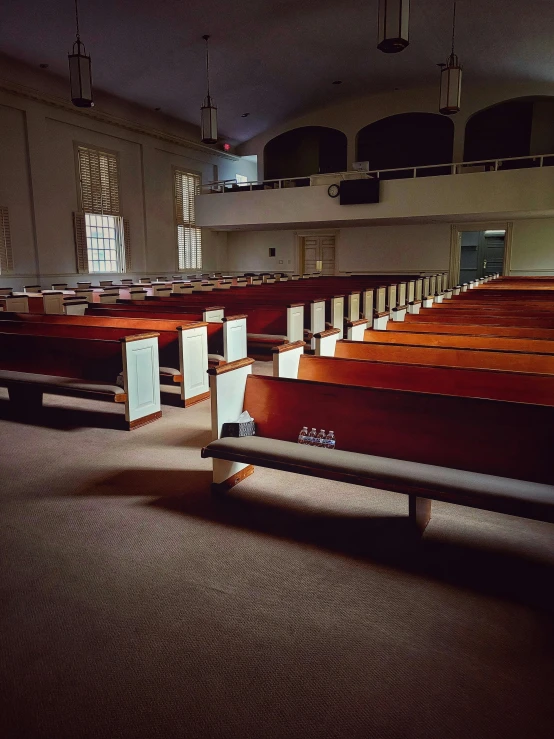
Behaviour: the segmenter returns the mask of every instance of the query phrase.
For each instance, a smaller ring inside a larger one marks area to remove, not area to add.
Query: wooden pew
[[[209,351],[208,360],[213,364],[230,361],[235,361],[246,356],[247,336],[247,316],[243,314],[223,316],[223,310],[218,308],[212,310],[222,316],[218,320],[202,321],[207,326],[208,347]],[[121,319],[140,321],[172,321],[181,324],[187,321],[198,322],[201,315],[210,315],[209,311],[197,313],[147,309],[123,306],[112,306],[99,308],[95,306],[87,311],[87,317],[93,317],[111,321]]]
[[[502,351],[554,354],[554,342],[543,339],[473,335],[459,334],[403,332],[386,332],[366,330],[363,336],[363,341],[370,342],[427,346],[493,350]]]
[[[439,319],[442,324],[459,324],[464,325],[477,323],[482,325],[501,326],[509,326],[525,328],[535,328],[554,329],[554,317],[547,317],[527,316],[523,314],[501,315],[486,315],[482,312],[469,313],[463,312],[456,313],[440,314],[440,318],[437,312],[430,312],[426,314],[412,315],[406,315],[406,322],[411,325],[415,325],[426,322],[436,323]]]
[[[280,375],[297,379],[337,384],[401,390],[468,397],[483,398],[548,405],[554,405],[554,375],[547,375],[500,371],[496,370],[399,364],[366,360],[303,355],[299,357],[295,375],[288,374]]]
[[[213,491],[220,495],[254,472],[255,465],[402,493],[409,496],[409,517],[416,531],[423,531],[431,516],[431,501],[436,500],[541,520],[554,523],[554,471],[549,433],[554,419],[554,407],[503,401],[350,386],[251,375],[251,364],[245,360],[211,371],[213,441],[202,450],[202,457],[213,459]],[[337,441],[336,451],[296,444],[300,426],[305,425],[334,430]],[[220,439],[222,423],[236,419],[244,408],[256,421],[256,436]]]
[[[479,335],[488,336],[500,336],[518,338],[529,338],[554,340],[554,329],[526,328],[514,326],[501,326],[482,324],[452,324],[419,322],[418,324],[412,323],[398,323],[390,322],[387,326],[387,331],[398,332],[437,333]]]
[[[208,360],[206,323],[184,323],[157,321],[142,322],[142,326],[138,321],[126,323],[120,319],[118,325],[94,324],[87,323],[85,318],[80,316],[34,316],[30,314],[16,315],[15,320],[5,320],[14,314],[0,315],[0,331],[4,333],[13,333],[54,336],[72,338],[89,338],[103,340],[116,340],[153,330],[158,337],[159,365],[160,376],[180,385],[182,402],[187,407],[206,399],[209,395],[209,388],[207,378]]]
[[[249,314],[243,313],[247,321],[248,342],[250,346],[269,350],[280,343],[286,343],[290,340],[302,340],[304,333],[304,303],[270,307],[265,306],[247,307]],[[132,315],[136,317],[151,315],[156,315],[160,317],[166,315],[174,317],[195,315],[190,312],[191,306],[182,306],[186,310],[181,314],[179,310],[181,306],[178,302],[148,301],[146,305],[142,304],[138,307],[132,306],[132,314],[128,305],[115,306],[109,306],[109,312],[115,315],[112,311],[124,311],[125,315]],[[95,306],[90,313],[96,315],[100,312],[104,313],[106,309]],[[246,307],[242,303],[233,305],[237,309]]]
[[[554,356],[550,354],[532,354],[521,352],[507,352],[482,349],[462,349],[447,347],[438,347],[402,345],[372,342],[355,342],[344,340],[336,343],[334,356],[358,359],[366,359],[396,363],[489,369],[540,374],[552,374],[554,370]]]
[[[0,333],[0,384],[8,389],[10,399],[20,411],[33,415],[41,407],[43,392],[81,396],[124,403],[126,427],[131,430],[161,417],[157,333],[136,334],[119,339],[62,338],[62,337],[14,333]],[[117,385],[118,377],[123,374],[123,389]]]
[[[9,311],[15,311],[23,313],[29,313],[29,298],[25,295],[15,295],[11,294],[0,296],[0,311],[8,312]]]
[[[225,309],[221,306],[211,306],[204,308],[193,306],[182,306],[176,303],[174,304],[165,305],[160,302],[155,304],[147,303],[132,304],[128,301],[119,301],[115,304],[111,305],[99,305],[97,304],[89,306],[87,310],[87,315],[124,315],[138,317],[146,315],[153,315],[157,313],[171,313],[178,314],[181,320],[198,321],[198,320],[213,323],[221,323],[225,313]]]

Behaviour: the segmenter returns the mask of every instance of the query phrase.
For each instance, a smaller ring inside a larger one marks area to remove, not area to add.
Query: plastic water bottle
[[[308,435],[306,442],[307,444],[312,445],[317,445],[317,433],[315,428],[312,428]]]
[[[325,430],[321,429],[319,433],[316,438],[315,445],[321,447],[325,447],[326,435]]]
[[[298,437],[298,443],[301,444],[307,444],[308,442],[308,430],[306,426],[303,426],[301,430]]]
[[[336,440],[335,439],[334,432],[330,430],[325,439],[325,447],[328,449],[335,449]]]

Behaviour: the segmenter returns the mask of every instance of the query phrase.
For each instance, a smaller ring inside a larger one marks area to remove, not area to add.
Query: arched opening
[[[554,154],[554,98],[535,98],[529,97],[505,101],[475,113],[468,121],[466,125],[464,144],[464,161],[478,161],[490,159],[504,159],[514,157],[530,157],[522,161],[500,163],[503,169],[538,166],[538,162],[531,157],[545,154]]]
[[[264,179],[278,179],[300,177],[308,177],[315,174],[346,171],[347,165],[347,138],[345,134],[335,129],[316,126],[308,126],[290,130],[274,138],[267,143],[264,149]]]
[[[452,161],[454,134],[454,125],[452,120],[439,114],[416,112],[395,115],[379,120],[362,128],[357,134],[357,161],[368,161],[370,170],[410,168],[419,166],[445,164]],[[427,174],[433,175],[450,173],[450,167],[433,167],[429,170],[420,172],[418,176]],[[381,174],[383,179],[413,176],[411,172]]]

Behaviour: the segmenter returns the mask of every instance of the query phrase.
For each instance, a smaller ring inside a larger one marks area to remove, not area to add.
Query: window
[[[242,185],[240,184],[244,184],[248,182],[248,180],[247,176],[239,174],[236,174],[235,176],[237,184]]]
[[[120,265],[124,263],[122,248],[124,238],[121,232],[121,218],[107,215],[97,215],[85,213],[85,219],[88,259],[89,272],[121,272]]]
[[[109,273],[130,271],[130,252],[129,223],[120,215],[119,174],[117,156],[113,153],[90,147],[78,146],[77,151],[80,197],[82,212],[74,214],[75,232],[79,272]]]
[[[196,227],[195,212],[195,198],[200,186],[200,178],[198,174],[175,170],[174,182],[175,188],[175,207],[177,230],[178,270],[197,269],[202,269],[202,258],[201,229]]]
[[[5,274],[13,271],[13,263],[12,256],[10,232],[8,214],[8,208],[0,206],[0,274]]]

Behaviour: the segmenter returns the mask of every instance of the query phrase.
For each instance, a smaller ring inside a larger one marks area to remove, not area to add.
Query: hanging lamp
[[[451,53],[446,64],[441,64],[440,94],[439,113],[446,115],[452,115],[460,111],[461,103],[462,69],[457,56],[454,52],[456,13],[456,2],[454,2],[452,33],[452,42]]]
[[[86,54],[86,49],[80,38],[78,7],[77,0],[75,0],[76,32],[76,39],[73,45],[72,53],[68,54],[70,79],[71,100],[74,105],[78,107],[93,107],[92,88],[91,61],[90,56]]]
[[[206,41],[206,65],[207,87],[207,95],[201,108],[201,139],[203,143],[210,144],[216,144],[218,139],[217,124],[217,108],[210,94],[209,77],[209,45],[208,43],[210,36],[205,34],[202,38]]]
[[[378,29],[378,36],[379,40],[377,48],[386,53],[399,53],[409,45],[409,0],[379,0]]]

